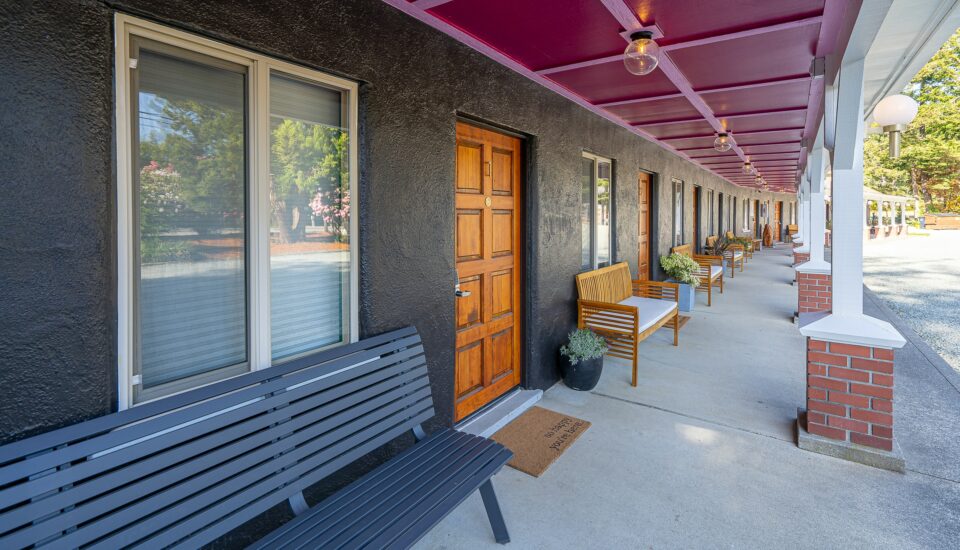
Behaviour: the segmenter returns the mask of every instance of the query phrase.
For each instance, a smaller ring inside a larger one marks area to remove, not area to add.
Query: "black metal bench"
[[[301,547],[306,548],[410,547],[469,495],[479,488],[497,541],[505,544],[509,539],[490,479],[513,455],[507,448],[489,440],[445,428],[427,437],[420,424],[434,415],[423,349],[416,329],[406,328],[386,334],[53,431],[0,447],[0,549],[40,546],[44,548],[196,548],[210,542],[277,504],[288,501],[297,517],[255,544],[259,548]],[[418,443],[313,507],[308,507],[301,491],[408,431],[412,430]]]

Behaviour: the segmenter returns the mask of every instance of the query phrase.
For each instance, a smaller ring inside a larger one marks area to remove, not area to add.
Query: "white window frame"
[[[599,167],[600,162],[609,163],[611,172],[610,183],[610,208],[609,251],[610,257],[605,265],[609,266],[615,264],[616,250],[616,209],[615,205],[616,185],[616,176],[614,160],[610,158],[600,156],[583,150],[580,157],[593,160],[593,173],[591,193],[591,221],[590,232],[591,248],[589,269],[598,269],[599,265],[598,252],[598,229],[599,224],[596,218],[596,212],[598,204],[598,195],[597,191]],[[588,267],[581,264],[581,270]]]
[[[673,246],[678,246],[684,244],[684,240],[685,196],[685,186],[683,181],[678,179],[672,179],[671,192],[671,205],[672,209],[671,213],[672,227],[671,225]],[[677,215],[679,208],[679,216]]]
[[[269,81],[271,72],[278,72],[348,93],[349,164],[351,203],[350,231],[349,336],[344,343],[357,341],[359,333],[359,250],[358,105],[358,83],[341,78],[124,14],[116,14],[115,19],[115,115],[117,142],[117,195],[118,403],[120,411],[133,406],[134,385],[133,364],[135,337],[134,321],[135,232],[132,204],[135,162],[132,156],[132,122],[130,114],[131,70],[135,70],[135,61],[130,58],[130,38],[140,37],[247,67],[248,167],[248,213],[249,219],[247,280],[248,300],[248,354],[251,372],[272,366],[270,323],[270,212],[269,189],[270,149],[269,137],[270,115]]]

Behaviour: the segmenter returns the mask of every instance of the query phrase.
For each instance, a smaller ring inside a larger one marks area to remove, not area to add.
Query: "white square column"
[[[864,58],[843,63],[839,75],[834,154],[832,166],[833,227],[832,236],[832,313],[801,328],[802,335],[821,340],[887,348],[901,348],[905,343],[904,338],[889,323],[863,314],[863,234],[864,206],[863,183],[864,95],[863,85],[864,73]]]
[[[800,198],[798,202],[798,231],[797,236],[793,239],[794,243],[800,243],[799,247],[795,248],[796,253],[804,254],[810,252],[810,193],[809,164],[801,179],[799,193]]]
[[[809,261],[796,267],[798,272],[831,274],[831,267],[824,257],[826,221],[824,183],[826,156],[823,146],[823,129],[821,125],[814,148],[809,155],[807,168],[810,176],[810,189],[808,206],[809,212],[809,230],[804,242],[804,246],[810,252]]]

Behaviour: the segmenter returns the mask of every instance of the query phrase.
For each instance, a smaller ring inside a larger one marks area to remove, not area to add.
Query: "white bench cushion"
[[[733,252],[727,252],[725,253],[725,257],[730,258],[731,256],[735,259],[740,259],[743,255],[743,253],[739,251],[735,251]]]
[[[698,273],[701,276],[705,276],[709,274],[711,279],[718,277],[723,271],[722,266],[714,265],[710,265],[708,272],[707,266],[700,266]]]
[[[647,329],[677,309],[677,303],[672,301],[632,296],[619,302],[619,304],[638,308],[638,333]]]

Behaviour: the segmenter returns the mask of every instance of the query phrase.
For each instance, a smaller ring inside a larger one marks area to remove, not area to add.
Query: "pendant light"
[[[742,170],[744,174],[751,174],[753,170],[752,163],[748,160],[744,162]]]
[[[727,152],[732,148],[732,144],[727,133],[726,132],[722,132],[717,134],[717,136],[714,142],[714,149],[719,152]]]
[[[630,35],[631,42],[627,46],[624,52],[623,61],[626,69],[632,74],[642,76],[650,73],[658,66],[660,49],[656,42],[652,40],[652,32],[648,31],[637,31]]]

